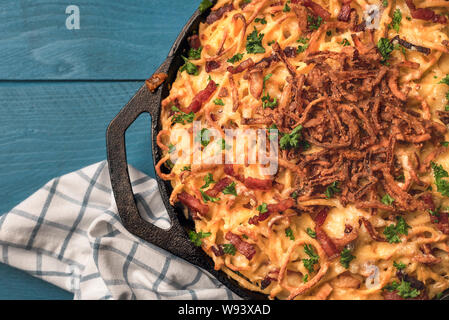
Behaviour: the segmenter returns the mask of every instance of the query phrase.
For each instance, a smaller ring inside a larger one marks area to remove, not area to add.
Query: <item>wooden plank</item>
[[[105,136],[107,125],[138,89],[143,84],[138,82],[115,82],[111,83],[0,83],[0,159],[0,192],[2,200],[0,204],[0,213],[6,212],[26,198],[52,178],[106,159]],[[151,140],[150,115],[142,115],[126,133],[129,162],[149,175],[155,176],[151,156]]]
[[[169,1],[151,0],[123,0],[119,1],[99,0],[56,1],[34,0],[2,0],[0,6],[0,70],[0,80],[81,79],[145,79],[161,64],[182,27],[198,6],[199,0],[173,0]],[[75,3],[80,9],[80,30],[70,30],[66,29],[66,7]]]

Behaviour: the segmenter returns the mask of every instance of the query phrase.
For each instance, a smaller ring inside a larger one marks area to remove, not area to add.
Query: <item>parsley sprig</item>
[[[411,283],[403,280],[401,280],[401,283],[394,281],[383,288],[391,292],[396,291],[398,295],[405,299],[411,298],[415,298],[421,294],[421,292],[417,289],[411,287]]]
[[[431,165],[433,170],[435,181],[435,183],[437,187],[437,191],[441,193],[444,196],[449,197],[449,181],[442,178],[446,178],[449,177],[449,175],[447,171],[443,169],[442,165],[438,165],[432,161]]]
[[[307,259],[302,259],[303,263],[305,267],[309,272],[309,273],[313,273],[314,271],[314,265],[318,263],[319,259],[319,257],[312,247],[312,245],[305,245],[304,248],[304,252],[311,258]]]
[[[393,52],[394,48],[394,46],[389,39],[385,38],[380,38],[377,45],[378,49],[381,54],[383,58],[382,63],[384,63],[390,58],[390,54]]]
[[[393,14],[392,23],[387,27],[392,28],[397,32],[399,32],[400,24],[402,20],[402,14],[400,10],[401,9],[396,9]]]
[[[230,194],[236,196],[237,196],[237,192],[235,186],[236,188],[236,184],[237,183],[233,182],[231,184],[224,188],[222,192],[224,193],[222,194]]]
[[[221,245],[223,249],[223,251],[226,255],[227,254],[234,256],[236,252],[236,249],[234,245],[232,244],[223,244]]]
[[[189,59],[183,56],[181,56],[185,63],[179,70],[180,70],[180,72],[186,71],[189,75],[193,75],[196,76],[199,74],[199,70],[197,66],[189,61]]]
[[[228,63],[232,63],[233,64],[243,59],[244,54],[240,53],[238,53],[234,55],[234,56],[227,60]]]
[[[250,34],[247,36],[247,40],[246,49],[248,53],[253,54],[261,53],[265,53],[266,51],[262,44],[262,41],[264,37],[264,34],[259,34],[256,28],[257,27],[254,27],[254,31]]]
[[[188,114],[182,111],[178,108],[176,106],[172,106],[171,110],[175,112],[172,119],[172,124],[179,123],[185,125],[186,122],[191,123],[193,122],[195,114],[192,112],[188,113]]]
[[[204,177],[205,185],[202,186],[201,189],[205,189],[209,187],[211,183],[215,183],[215,181],[213,179],[213,175],[210,173],[209,173]]]
[[[209,232],[205,233],[203,232],[199,232],[191,231],[189,232],[189,236],[190,240],[195,244],[193,245],[200,247],[202,244],[202,239],[210,236],[212,234]]]
[[[290,134],[283,134],[283,135],[280,140],[280,148],[284,150],[289,149],[298,148],[300,145],[300,140],[302,136],[301,134],[301,130],[303,129],[302,125],[299,125],[293,129]]]
[[[326,198],[328,199],[332,198],[335,194],[342,192],[341,191],[339,187],[339,181],[335,181],[327,187],[325,193]]]
[[[350,250],[346,248],[344,248],[341,253],[340,256],[340,263],[344,268],[348,269],[351,261],[356,258],[356,257],[352,255]]]
[[[384,229],[383,233],[386,237],[389,243],[401,243],[401,238],[400,240],[399,235],[408,235],[408,229],[412,229],[411,228],[406,222],[404,218],[400,216],[397,216],[396,219],[397,220],[397,224],[396,225],[392,224],[388,226]]]
[[[290,240],[294,241],[295,239],[292,229],[290,227],[286,229],[285,228],[285,232],[286,238],[287,236]]]

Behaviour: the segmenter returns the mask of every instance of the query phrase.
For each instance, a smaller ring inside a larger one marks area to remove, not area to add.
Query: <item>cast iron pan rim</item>
[[[150,93],[146,86],[142,86],[130,101],[109,124],[107,131],[107,156],[112,188],[119,214],[123,224],[128,231],[138,237],[206,270],[237,295],[246,300],[267,300],[266,295],[245,289],[234,280],[230,278],[222,271],[215,270],[212,260],[204,251],[192,244],[187,235],[186,229],[193,227],[192,221],[186,220],[180,207],[173,208],[169,202],[172,187],[169,182],[164,181],[156,175],[158,186],[163,202],[173,225],[167,230],[161,229],[143,220],[139,214],[130,181],[126,155],[125,132],[142,113],[150,113],[152,121],[152,148],[153,160],[155,164],[161,159],[161,153],[156,142],[157,133],[160,129],[160,114],[161,102],[168,94],[170,85],[175,79],[178,70],[183,62],[180,56],[187,48],[187,37],[197,30],[200,21],[204,20],[208,12],[202,14],[197,10],[183,28],[173,45],[166,59],[155,73],[167,73],[169,77],[166,82],[154,93]],[[441,300],[449,300],[449,295],[447,291]]]

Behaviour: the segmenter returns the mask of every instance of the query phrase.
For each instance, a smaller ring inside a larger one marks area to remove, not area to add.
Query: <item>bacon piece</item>
[[[244,177],[239,174],[235,172],[234,167],[232,164],[227,164],[224,166],[224,170],[225,174],[229,175],[229,176],[233,177],[242,182],[244,181]]]
[[[350,4],[352,0],[351,0],[347,3],[344,3],[342,6],[338,16],[337,19],[340,21],[348,22],[350,18],[351,11],[351,7]]]
[[[287,47],[284,49],[284,53],[286,57],[291,58],[296,57],[297,53],[297,49],[294,47]]]
[[[380,242],[386,242],[387,240],[379,235],[376,231],[372,225],[370,221],[365,218],[361,217],[359,221],[363,223],[368,232],[373,240]]]
[[[157,74],[153,74],[150,78],[145,81],[145,83],[148,89],[152,92],[153,92],[167,79],[168,75],[164,73],[155,73]]]
[[[319,227],[321,227],[324,223],[327,217],[329,210],[329,208],[327,207],[325,207],[317,214],[313,220],[314,220],[315,224]]]
[[[210,25],[217,21],[221,19],[225,13],[230,11],[234,10],[232,3],[230,4],[224,5],[224,6],[214,11],[212,11],[206,19],[206,23]]]
[[[253,60],[250,58],[246,60],[245,60],[235,67],[231,66],[229,66],[226,70],[232,74],[237,74],[242,72],[249,68],[251,68],[255,64]]]
[[[289,198],[289,199],[282,200],[276,204],[268,204],[267,207],[267,212],[262,213],[253,217],[249,219],[248,223],[253,225],[257,225],[258,223],[266,220],[273,213],[279,213],[284,211],[294,206],[295,205],[295,201],[293,199]]]
[[[201,41],[199,36],[197,35],[193,35],[189,37],[188,37],[187,41],[188,41],[190,47],[194,49],[199,49],[201,46]]]
[[[265,190],[270,190],[272,187],[273,180],[267,179],[261,179],[249,177],[247,177],[244,179],[244,183],[246,187],[250,189]]]
[[[430,21],[437,23],[446,24],[447,22],[447,18],[441,15],[437,14],[432,10],[427,8],[419,8],[417,9],[413,2],[413,0],[406,0],[406,3],[410,10],[410,11],[412,18],[421,20]]]
[[[210,80],[206,88],[198,93],[193,99],[187,110],[183,111],[186,113],[193,112],[195,113],[199,111],[204,103],[210,98],[215,91],[217,87],[216,83],[212,80]]]
[[[232,180],[231,179],[226,177],[227,178],[222,179],[215,184],[213,188],[205,192],[208,196],[212,197],[216,197],[219,193],[223,191],[223,189],[230,185],[232,182]]]
[[[339,255],[339,252],[336,246],[333,242],[332,240],[320,226],[315,226],[316,237],[321,246],[325,252],[329,259],[333,259]]]
[[[440,212],[439,215],[440,216],[436,216],[437,220],[436,225],[438,229],[442,232],[447,235],[449,235],[449,222],[448,215],[449,214]]]
[[[331,259],[339,255],[338,249],[332,240],[321,227],[324,223],[327,217],[329,211],[329,207],[325,207],[315,216],[314,221],[316,225],[315,227],[316,237],[318,241],[328,257]]]
[[[209,73],[214,70],[219,68],[220,67],[220,63],[216,61],[212,60],[211,61],[207,61],[206,63],[206,67],[205,68],[207,73]]]
[[[271,204],[267,205],[267,211],[271,213],[282,212],[294,206],[295,205],[295,201],[291,198],[289,198],[279,202],[276,204]]]
[[[200,213],[202,215],[207,215],[209,211],[209,207],[206,205],[201,203],[198,199],[191,195],[185,192],[181,192],[177,197],[179,201],[190,209],[191,211]]]
[[[222,246],[220,245],[216,246],[212,246],[211,249],[215,256],[218,257],[223,256],[225,254]]]
[[[254,245],[248,243],[244,241],[237,235],[231,232],[227,232],[226,237],[225,235],[226,240],[230,241],[234,246],[237,250],[239,252],[243,255],[249,260],[253,258],[256,253],[256,249],[255,249]]]
[[[268,287],[271,283],[273,279],[271,277],[267,276],[261,281],[260,289],[261,288],[263,290]]]
[[[312,10],[314,14],[319,16],[324,20],[326,21],[330,19],[331,16],[329,12],[320,5],[310,0],[303,0],[302,3],[302,5]],[[293,0],[292,3],[294,3]]]

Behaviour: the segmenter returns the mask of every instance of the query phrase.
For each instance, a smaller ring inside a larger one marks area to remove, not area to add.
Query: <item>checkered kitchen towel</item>
[[[12,266],[26,271],[33,275],[74,293],[74,299],[239,299],[208,273],[132,235],[122,226],[111,190],[107,162],[101,162],[73,173],[54,179],[10,212],[0,217],[0,261]],[[157,182],[130,166],[129,171],[139,210],[143,218],[162,228],[169,227],[169,220],[158,191]]]

